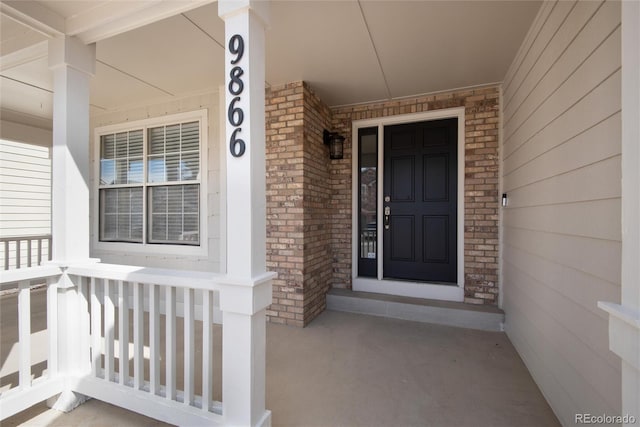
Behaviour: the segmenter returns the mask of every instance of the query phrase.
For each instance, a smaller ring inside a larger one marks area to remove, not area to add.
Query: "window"
[[[164,118],[164,123],[154,120],[129,124],[128,129],[121,126],[98,129],[99,161],[98,211],[99,218],[98,241],[103,242],[132,243],[142,245],[180,245],[201,246],[201,181],[202,171],[201,152],[205,115],[201,114],[181,115]]]

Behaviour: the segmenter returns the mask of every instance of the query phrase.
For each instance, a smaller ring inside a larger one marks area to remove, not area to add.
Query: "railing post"
[[[272,292],[272,279],[275,273],[266,273],[263,277],[251,283],[237,284],[224,284],[220,294],[220,305],[223,317],[222,374],[223,416],[227,425],[240,426],[271,426],[271,412],[265,409],[266,379],[266,308],[271,304]]]
[[[63,271],[56,285],[51,285],[57,289],[57,346],[57,353],[56,357],[57,363],[57,374],[62,376],[69,380],[91,370],[91,362],[88,356],[85,361],[82,356],[88,353],[81,346],[87,342],[89,331],[88,313],[83,313],[82,308],[80,290],[80,278],[71,276],[66,273],[66,267],[61,267]],[[49,405],[54,409],[68,413],[88,399],[84,396],[73,392],[71,382],[55,400],[48,401]]]

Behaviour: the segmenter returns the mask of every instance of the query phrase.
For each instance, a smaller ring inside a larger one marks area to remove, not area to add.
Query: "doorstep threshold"
[[[504,311],[494,306],[468,304],[460,302],[443,301],[355,291],[344,289],[331,289],[327,295],[327,308],[331,310],[379,316],[413,321],[489,331],[502,331],[504,322]]]

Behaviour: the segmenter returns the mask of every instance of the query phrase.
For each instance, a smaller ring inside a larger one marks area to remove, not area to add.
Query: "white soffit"
[[[97,58],[113,67],[170,95],[178,95],[193,92],[200,92],[213,88],[223,82],[224,64],[224,49],[180,14],[164,20],[99,42],[97,46]]]
[[[53,91],[53,76],[48,67],[48,60],[46,56],[19,65],[3,71],[2,75],[27,84],[41,88],[48,91]]]
[[[266,78],[269,84],[276,85],[302,80],[309,82],[317,94],[329,105],[355,103],[387,98],[386,86],[357,1],[328,2],[324,1],[274,1],[271,10],[271,24],[267,32]]]
[[[97,62],[96,67],[96,74],[91,80],[90,84],[91,96],[91,103],[104,109],[116,109],[126,106],[140,104],[142,101],[169,98],[171,97],[164,92],[129,76],[101,62]]]
[[[223,49],[225,42],[225,27],[224,22],[218,15],[218,7],[216,2],[198,8],[184,13],[183,14],[186,18],[190,20],[209,36]]]
[[[391,93],[394,98],[472,86],[502,81],[540,5],[540,1],[421,1],[409,2],[361,1],[362,8]]]
[[[52,93],[47,91],[17,82],[3,77],[0,81],[0,92],[2,95],[0,98],[0,109],[12,111],[18,113],[28,113],[28,115],[47,119],[52,117]]]

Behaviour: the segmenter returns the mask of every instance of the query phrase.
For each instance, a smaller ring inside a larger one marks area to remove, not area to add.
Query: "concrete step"
[[[404,297],[373,293],[359,292],[343,289],[332,289],[327,295],[327,308],[331,310],[363,314],[421,322],[488,331],[502,331],[504,322],[504,312],[495,306],[477,305],[453,302]]]

